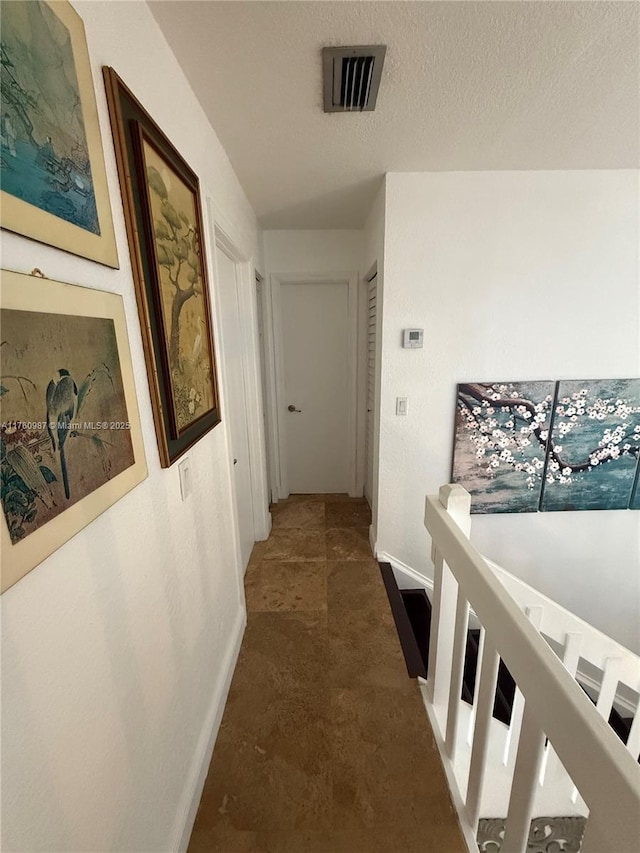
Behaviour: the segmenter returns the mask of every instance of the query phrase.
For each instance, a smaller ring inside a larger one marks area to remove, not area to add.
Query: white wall
[[[384,245],[385,231],[385,198],[386,180],[380,188],[364,226],[362,239],[363,249],[363,271],[366,275],[371,272],[373,265],[377,264],[379,277],[383,274]]]
[[[263,235],[266,273],[298,273],[319,274],[331,272],[344,272],[359,271],[362,263],[362,246],[363,234],[361,230],[281,230],[277,231],[265,231]]]
[[[244,622],[243,595],[238,575],[229,451],[224,421],[190,450],[194,492],[185,504],[180,502],[177,467],[160,469],[101,68],[103,64],[113,65],[200,177],[203,200],[212,195],[216,219],[247,256],[258,255],[258,235],[255,217],[221,146],[144,2],[75,2],[85,22],[99,110],[120,261],[118,272],[3,232],[2,266],[26,273],[38,265],[48,277],[120,293],[124,300],[150,477],[2,596],[2,715],[3,849],[9,851],[164,851],[177,848],[189,817],[211,734],[215,730]]]
[[[393,174],[387,175],[379,503],[377,549],[431,577],[430,545],[423,523],[425,493],[434,493],[450,479],[456,383],[463,381],[625,377],[638,374],[640,358],[638,258],[638,174],[632,171],[523,172]],[[489,557],[631,649],[639,649],[640,513],[627,511],[474,516],[471,535],[481,550]],[[425,344],[423,350],[402,350],[400,333],[404,327],[425,327]],[[408,396],[408,417],[395,417],[395,396]]]

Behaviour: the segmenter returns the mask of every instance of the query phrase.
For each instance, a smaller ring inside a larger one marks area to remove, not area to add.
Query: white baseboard
[[[272,528],[272,516],[271,512],[268,512],[266,522],[267,520],[266,529],[266,534],[263,541],[265,541],[269,536],[271,532]]]
[[[373,554],[376,559],[379,559],[376,550],[376,541],[377,533],[372,523],[369,527],[369,540],[371,549]]]
[[[178,809],[173,840],[169,850],[183,853],[187,850],[221,721],[227,697],[241,645],[246,624],[246,611],[240,609],[226,650],[223,667],[214,689],[210,706],[203,725],[196,749],[192,759],[182,800]]]
[[[433,580],[423,575],[411,567],[386,552],[378,552],[377,559],[381,562],[386,562],[390,563],[392,567],[413,580],[419,586],[433,592]]]

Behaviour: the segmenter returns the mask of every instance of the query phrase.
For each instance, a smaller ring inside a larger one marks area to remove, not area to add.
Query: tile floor
[[[248,623],[189,847],[189,853],[441,853],[462,853],[466,850],[450,800],[440,761],[416,684],[408,678],[382,580],[368,543],[369,508],[364,500],[338,496],[294,496],[272,507],[273,529],[266,543],[257,543],[245,579]]]

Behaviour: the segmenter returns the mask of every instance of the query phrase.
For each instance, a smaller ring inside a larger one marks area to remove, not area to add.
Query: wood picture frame
[[[0,349],[0,422],[2,591],[6,590],[148,476],[122,296],[115,294],[4,270],[0,274],[0,320],[3,328]]]
[[[107,66],[103,70],[122,192],[127,233],[130,250],[160,457],[162,467],[168,467],[220,422],[218,387],[198,178],[164,134],[113,69]]]
[[[0,122],[1,227],[32,239],[115,268],[118,260],[93,81],[83,21],[67,0],[16,0],[0,4],[2,36],[0,71],[2,103]]]

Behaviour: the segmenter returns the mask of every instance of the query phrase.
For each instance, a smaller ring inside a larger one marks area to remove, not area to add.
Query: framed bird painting
[[[145,478],[147,471],[122,300],[122,296],[2,270],[0,285],[0,446],[2,520],[2,591],[8,588]]]
[[[220,412],[198,178],[112,68],[103,68],[123,198],[125,215],[161,463],[167,468],[220,421]]]

